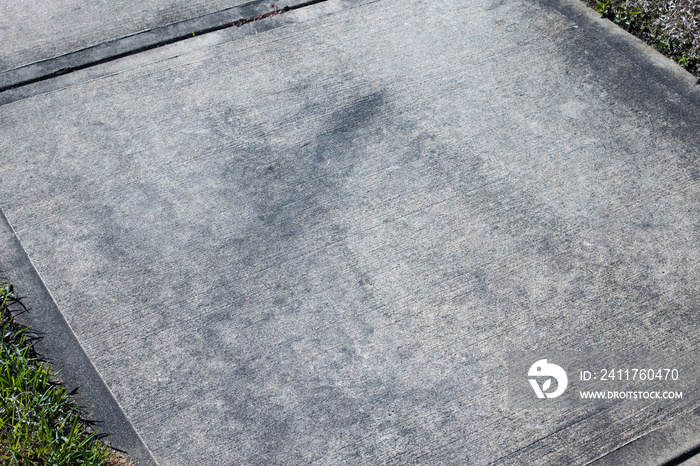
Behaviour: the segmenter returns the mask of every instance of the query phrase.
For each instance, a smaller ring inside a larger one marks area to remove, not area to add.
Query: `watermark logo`
[[[530,368],[528,373],[529,381],[538,398],[542,399],[547,398],[555,398],[561,395],[566,389],[568,385],[568,378],[565,371],[559,365],[547,363],[547,359],[543,359],[534,363]],[[556,387],[553,391],[549,391],[552,387],[552,379],[556,380]],[[538,379],[546,378],[540,387]]]

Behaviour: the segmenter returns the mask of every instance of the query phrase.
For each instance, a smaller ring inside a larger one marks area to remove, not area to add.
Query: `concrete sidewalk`
[[[689,458],[700,443],[698,347],[700,330],[700,92],[692,76],[573,0],[482,0],[468,1],[329,0],[235,28],[228,28],[0,93],[0,158],[6,174],[0,186],[0,206],[63,318],[133,429],[158,464],[589,464],[656,464]],[[635,369],[678,368],[680,380],[609,382],[603,390],[683,391],[682,399],[582,400],[578,392],[601,386],[581,379],[584,370]],[[558,398],[539,400],[528,382],[528,368],[542,358],[565,368],[569,388]],[[102,36],[96,20],[83,22],[88,38],[59,52],[63,54],[125,34],[123,29]],[[57,50],[28,56],[19,44],[0,60],[13,66],[55,55]],[[174,4],[180,21],[195,13]],[[163,25],[157,20],[128,31]]]
[[[130,0],[112,0],[108,2],[83,2],[76,0],[64,0],[60,2],[50,2],[35,0],[24,0],[20,2],[3,2],[0,6],[0,36],[4,50],[0,58],[0,73],[14,69],[141,33],[243,6],[260,3],[241,0],[164,0],[145,2]],[[282,8],[304,2],[295,0],[284,0],[276,3]]]

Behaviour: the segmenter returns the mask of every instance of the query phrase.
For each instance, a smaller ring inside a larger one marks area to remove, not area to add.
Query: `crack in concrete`
[[[248,23],[257,21],[284,13],[289,11],[289,7],[284,7],[283,9],[279,9],[274,3],[269,5],[274,8],[274,11],[262,14],[249,18],[243,18],[229,24],[228,26],[240,27]],[[193,37],[195,34],[193,32]]]

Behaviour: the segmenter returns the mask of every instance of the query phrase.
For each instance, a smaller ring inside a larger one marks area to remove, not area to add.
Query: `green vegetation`
[[[120,464],[118,459],[109,448],[100,442],[82,419],[80,411],[64,388],[55,381],[55,376],[46,362],[41,360],[35,352],[27,330],[16,323],[9,306],[17,301],[10,284],[0,284],[0,327],[2,334],[0,345],[0,465],[87,465]]]
[[[671,58],[700,79],[700,0],[672,0],[668,1],[654,0],[585,0],[589,6],[593,8],[604,17],[609,19],[649,44],[665,55]]]

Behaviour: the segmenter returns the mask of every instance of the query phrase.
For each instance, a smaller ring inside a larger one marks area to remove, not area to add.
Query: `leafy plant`
[[[700,0],[672,0],[668,1],[652,0],[586,0],[588,5],[596,10],[602,16],[614,22],[651,45],[659,51],[674,60],[689,71],[700,78]]]

